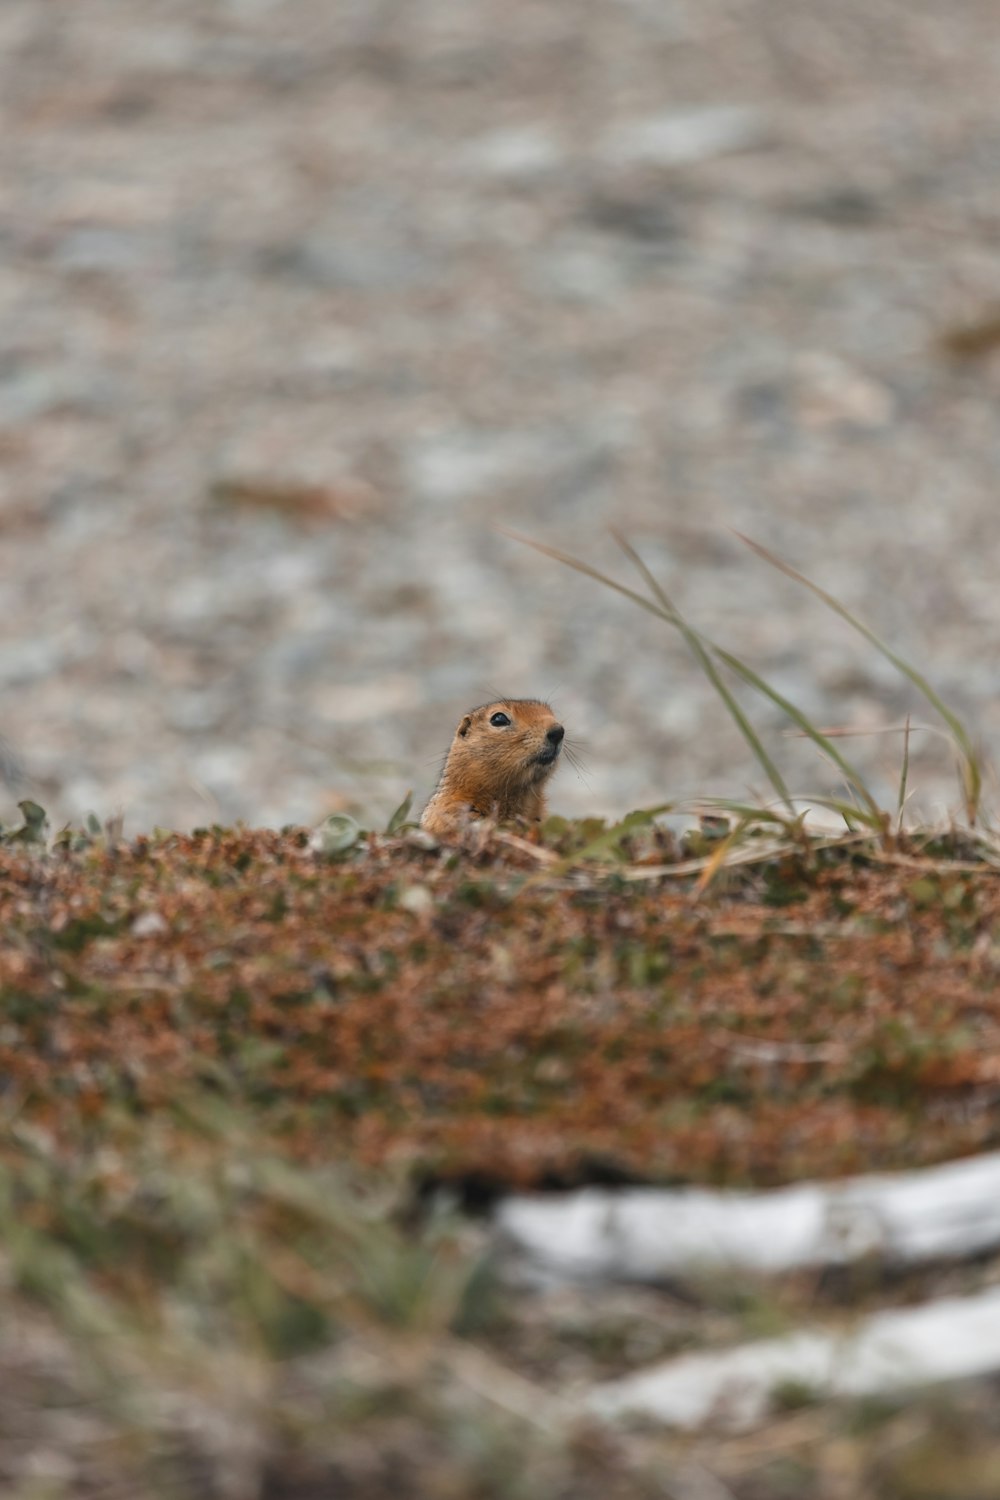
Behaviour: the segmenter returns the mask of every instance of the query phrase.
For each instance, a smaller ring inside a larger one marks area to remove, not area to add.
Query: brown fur
[[[500,822],[520,820],[539,822],[546,816],[545,787],[556,766],[561,748],[562,729],[548,704],[536,699],[500,700],[473,709],[460,721],[436,789],[421,816],[421,826],[436,837],[456,836],[471,821],[488,817]],[[489,720],[500,712],[512,720],[508,726],[493,726]],[[548,738],[550,731],[559,731],[554,740]]]

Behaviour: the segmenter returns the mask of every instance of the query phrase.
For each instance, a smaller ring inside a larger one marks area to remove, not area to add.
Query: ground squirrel
[[[421,816],[421,826],[434,836],[447,837],[458,833],[473,819],[542,821],[546,811],[544,788],[557,763],[565,733],[548,704],[535,699],[498,700],[471,710],[463,717],[457,729],[436,788]]]

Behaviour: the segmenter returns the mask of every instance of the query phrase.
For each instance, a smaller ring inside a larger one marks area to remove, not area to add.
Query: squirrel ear
[[[471,727],[472,721],[471,715],[466,714],[462,720],[458,728],[457,733],[458,737],[466,737]]]

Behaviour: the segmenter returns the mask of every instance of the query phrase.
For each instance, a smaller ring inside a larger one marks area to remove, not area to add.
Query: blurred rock
[[[550,497],[554,487],[567,498],[600,478],[625,439],[618,423],[602,414],[589,429],[571,430],[526,430],[501,432],[457,430],[426,437],[414,445],[406,471],[410,487],[419,500],[437,504],[481,498],[521,486],[545,490]]]
[[[714,106],[695,110],[671,112],[624,121],[612,127],[605,133],[600,149],[604,158],[619,164],[642,164],[669,167],[689,165],[719,155],[756,148],[768,142],[769,134],[765,116],[757,109],[731,106]]]
[[[547,174],[564,162],[564,154],[550,131],[542,124],[526,124],[492,132],[470,142],[459,153],[458,160],[460,165],[470,171],[488,177],[516,180],[530,180]]]
[[[809,351],[798,357],[796,373],[796,402],[800,421],[818,427],[839,424],[872,430],[887,427],[894,413],[894,399],[889,389],[836,356],[826,352]]]

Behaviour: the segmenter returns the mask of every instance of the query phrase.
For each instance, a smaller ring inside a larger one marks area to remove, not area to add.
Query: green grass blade
[[[664,618],[664,611],[660,606],[644,596],[580,560],[561,550],[535,540],[508,528],[499,526],[495,528],[502,534],[529,547],[538,552],[549,557],[621,594],[647,611],[660,618]]]
[[[865,822],[868,827],[866,819],[855,802],[850,802],[843,799],[821,794],[814,794],[809,797],[809,804],[826,808],[836,813],[843,818],[850,831],[854,832],[859,821]]]
[[[791,796],[784,780],[743,710],[718,672],[710,655],[711,644],[688,623],[639,555],[623,536],[614,532],[615,540],[638,572],[661,607],[662,615],[680,631],[703,671],[719,695],[778,796],[790,812],[794,811]]]
[[[615,533],[615,539],[652,593],[652,600],[630,589],[569,554],[506,529],[505,534],[613,589],[674,626],[680,631],[699,664],[720,696],[782,802],[794,814],[793,800],[785,782],[762,742],[712,660],[713,655],[750,686],[774,703],[818,746],[839,769],[868,810],[857,814],[865,823],[881,832],[885,826],[885,816],[866,786],[860,774],[827,736],[823,735],[799,709],[738,658],[709,640],[687,622],[636,551],[620,534]]]
[[[868,790],[859,772],[822,732],[793,704],[738,658],[703,637],[685,622],[647,566],[623,536],[615,532],[615,539],[664,609],[670,612],[710,677],[732,712],[742,712],[708,661],[708,651],[712,652],[749,685],[775,703],[836,764],[869,810],[859,815],[874,828],[883,829],[885,822],[884,814]],[[756,733],[747,725],[749,742],[765,770],[769,767],[778,774]],[[782,797],[791,812],[791,800],[784,783],[779,776]],[[771,775],[772,785],[777,785]]]
[[[910,715],[907,716],[904,738],[903,757],[897,803],[897,817],[896,821],[897,833],[901,830],[905,804],[909,765],[910,727]]]
[[[779,813],[770,808],[723,797],[712,797],[699,798],[697,806],[731,813],[749,823],[764,823],[773,824],[792,834],[801,821],[803,815],[800,811],[792,816],[786,813]]]
[[[836,765],[867,808],[867,812],[858,811],[858,815],[878,829],[884,828],[885,816],[865,784],[861,775],[840,751],[832,740],[816,728],[802,711],[738,658],[723,648],[713,645],[712,650],[734,673],[780,708],[817,746]]]
[[[678,611],[641,558],[622,536],[615,533],[616,541],[636,567],[650,589],[666,611],[670,611],[701,660],[710,650],[744,681],[766,696],[786,713],[799,727],[838,767],[866,805],[873,825],[881,828],[884,824],[883,812],[869,792],[860,774],[822,731],[818,730],[802,712],[736,656],[702,637],[682,620]],[[751,730],[752,740],[759,757],[767,754],[756,735]],[[786,791],[784,799],[791,809],[791,803]],[[718,676],[710,671],[714,684]]]
[[[982,766],[969,734],[959,718],[947,707],[925,677],[899,655],[834,597],[803,574],[757,542],[737,531],[736,535],[754,552],[769,564],[804,586],[857,631],[918,689],[948,726],[961,756],[963,789],[970,823],[975,823],[982,791]]]
[[[781,801],[791,809],[792,803],[788,788],[746,716],[717,671],[698,634],[683,618],[640,560],[619,537],[619,543],[635,561],[639,571],[652,588],[654,599],[650,599],[567,553],[506,528],[497,528],[505,535],[616,591],[649,612],[673,625],[681,632],[702,668],[719,694]]]

